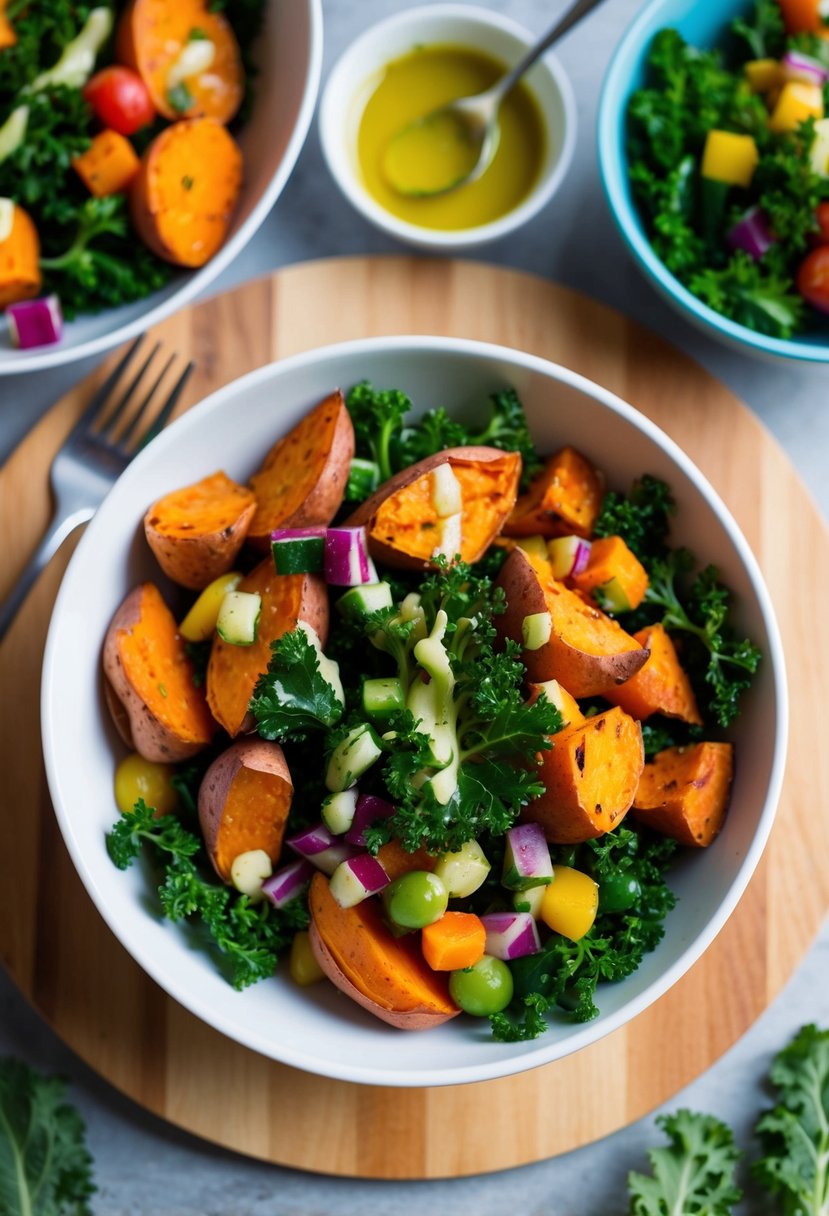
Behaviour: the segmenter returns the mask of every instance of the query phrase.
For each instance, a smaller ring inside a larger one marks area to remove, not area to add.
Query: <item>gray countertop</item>
[[[256,1216],[278,1212],[279,1216],[381,1216],[431,1209],[440,1216],[492,1216],[519,1206],[531,1216],[604,1216],[625,1210],[624,1181],[628,1169],[645,1167],[644,1149],[659,1138],[650,1117],[577,1152],[520,1169],[474,1179],[421,1183],[373,1183],[311,1176],[251,1161],[201,1142],[157,1120],[110,1088],[74,1057],[29,1008],[6,976],[0,972],[0,1052],[20,1055],[46,1071],[58,1071],[71,1080],[71,1096],[85,1114],[99,1189],[95,1213],[168,1216]],[[577,288],[627,312],[701,362],[749,405],[786,451],[826,518],[829,506],[829,372],[825,367],[765,362],[735,353],[705,337],[665,307],[631,263],[608,215],[596,174],[594,124],[599,83],[616,42],[640,5],[639,0],[610,0],[562,44],[559,55],[574,84],[580,123],[577,151],[568,179],[550,206],[517,235],[477,252],[474,257],[539,273]],[[666,1105],[710,1111],[731,1123],[742,1144],[750,1148],[750,1129],[766,1097],[760,1084],[770,1058],[805,1020],[829,1027],[829,928],[829,923],[785,990],[740,1042],[705,1074]],[[343,202],[323,165],[316,130],[312,129],[290,183],[255,239],[210,292],[218,291],[269,269],[304,260],[344,253],[400,252],[400,247],[370,227]],[[51,400],[91,369],[87,363],[69,369],[7,380],[0,391],[6,402],[0,417],[0,459]],[[323,77],[343,48],[368,25],[391,12],[410,6],[402,0],[324,0],[325,46]],[[544,0],[482,0],[540,34],[565,5]],[[747,1203],[741,1212],[765,1210]]]

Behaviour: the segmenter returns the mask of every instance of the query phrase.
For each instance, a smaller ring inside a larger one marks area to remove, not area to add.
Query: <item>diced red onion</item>
[[[340,586],[358,586],[372,581],[372,569],[369,564],[365,527],[357,528],[330,528],[326,530],[324,571],[326,582],[331,585]]]
[[[276,909],[280,909],[300,895],[303,889],[307,886],[314,874],[314,868],[306,859],[301,859],[282,868],[264,881],[261,889]]]
[[[63,328],[63,319],[59,299],[53,294],[48,296],[22,301],[9,305],[6,310],[11,340],[14,346],[20,349],[25,349],[57,343],[61,339]]]
[[[363,853],[343,861],[336,869],[330,879],[330,891],[336,902],[343,908],[353,907],[367,898],[380,892],[389,884],[390,879],[381,863],[369,853]]]
[[[541,947],[537,925],[533,916],[528,912],[502,912],[485,914],[481,918],[486,930],[486,941],[485,952],[504,961],[508,961],[536,953]]]
[[[555,579],[562,579],[580,574],[586,569],[589,560],[592,543],[574,535],[557,538],[549,542],[548,549]]]
[[[829,71],[817,60],[797,50],[790,50],[785,52],[781,60],[781,67],[784,80],[795,81],[822,86],[829,78]]]
[[[387,818],[393,814],[395,809],[393,804],[384,799],[374,795],[360,795],[357,800],[354,818],[350,828],[344,835],[344,841],[356,846],[365,847],[364,833],[366,828],[377,820]]]
[[[277,528],[271,532],[271,541],[279,542],[285,540],[315,538],[325,538],[327,533],[327,528],[320,526],[300,528]]]
[[[286,845],[305,858],[315,867],[330,876],[340,863],[356,855],[357,850],[348,844],[344,843],[333,836],[323,824],[319,823],[286,840]]]
[[[514,826],[507,831],[502,884],[513,890],[525,890],[532,887],[549,884],[553,876],[552,862],[548,845],[542,829],[537,823],[531,822]]]
[[[775,242],[766,215],[759,206],[752,206],[732,228],[727,235],[727,243],[733,249],[741,249],[758,262]]]

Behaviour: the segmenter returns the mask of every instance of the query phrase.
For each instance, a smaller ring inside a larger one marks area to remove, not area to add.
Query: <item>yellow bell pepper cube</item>
[[[765,93],[782,83],[781,68],[778,61],[770,58],[749,61],[744,66],[744,73],[751,90],[755,93]]]
[[[594,880],[585,873],[563,865],[553,865],[553,881],[545,887],[541,908],[541,918],[550,929],[576,942],[586,934],[594,922],[598,909],[599,889]]]
[[[750,136],[719,130],[712,130],[708,132],[702,160],[701,173],[704,178],[735,186],[746,187],[750,185],[759,157],[754,139]]]
[[[821,86],[797,81],[790,81],[783,86],[768,120],[769,129],[776,133],[794,131],[803,122],[812,117],[820,119],[824,116],[823,93]]]

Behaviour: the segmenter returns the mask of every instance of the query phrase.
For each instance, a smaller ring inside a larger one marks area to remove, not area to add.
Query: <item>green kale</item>
[[[357,457],[373,461],[379,468],[380,482],[385,481],[408,462],[400,460],[400,445],[404,419],[412,407],[410,399],[399,390],[377,390],[367,380],[352,387],[346,395],[346,404],[355,431],[355,449]]]
[[[723,268],[709,268],[694,274],[689,281],[689,289],[711,308],[732,320],[771,337],[788,338],[802,325],[805,315],[805,304],[802,298],[793,288],[792,278],[767,269],[738,249]]]
[[[737,42],[743,44],[746,52],[744,57],[749,60],[770,58],[779,59],[785,51],[787,44],[786,32],[779,0],[755,0],[753,10],[748,17],[739,16],[731,23],[731,32]]]
[[[630,1216],[670,1216],[674,1214],[699,1213],[705,1216],[728,1216],[742,1195],[735,1183],[735,1168],[741,1154],[735,1145],[731,1129],[714,1117],[680,1109],[672,1114],[658,1117],[656,1122],[669,1139],[668,1146],[651,1149],[648,1154],[653,1170],[652,1176],[634,1172],[629,1173]]]
[[[675,514],[676,505],[665,482],[646,473],[635,482],[626,496],[614,491],[606,493],[594,526],[595,535],[599,537],[618,535],[623,539],[630,550],[647,566],[650,561],[664,557],[668,551],[667,543],[671,517]]]
[[[776,244],[763,260],[764,268],[770,266],[780,280],[786,279],[787,259],[799,257],[808,249],[810,240],[817,231],[816,211],[819,204],[829,198],[829,179],[818,175],[812,170],[809,154],[815,135],[815,121],[810,117],[796,132],[779,135],[773,149],[769,149],[759,161],[752,184],[760,205],[776,238]]]
[[[829,1206],[829,1031],[809,1025],[803,1027],[791,1043],[778,1054],[771,1068],[770,1079],[777,1092],[777,1104],[760,1118],[757,1128],[764,1156],[753,1168],[753,1175],[777,1201],[776,1211],[782,1216],[823,1216]]]
[[[5,112],[13,98],[47,66],[57,62],[65,46],[77,35],[95,4],[86,0],[50,0],[32,5],[31,0],[10,0],[5,6],[5,15],[14,27],[16,41],[13,46],[4,48],[0,57],[0,115]]]
[[[266,672],[259,677],[249,706],[256,720],[258,733],[265,739],[303,741],[309,731],[329,729],[340,721],[344,707],[340,692],[322,672],[319,652],[303,629],[298,628],[288,632],[271,644],[271,657]]]
[[[139,855],[144,844],[151,845],[158,853],[167,855],[175,861],[193,858],[202,848],[200,839],[183,827],[174,815],[165,815],[155,818],[155,809],[139,799],[132,811],[124,815],[116,822],[106,838],[107,849],[111,859],[119,869],[126,870]]]
[[[7,1058],[0,1060],[0,1210],[7,1216],[91,1216],[90,1197],[96,1190],[92,1180],[92,1160],[87,1148],[84,1123],[78,1110],[66,1100],[66,1085],[60,1078],[43,1076],[22,1062]]]
[[[72,160],[88,149],[91,141],[92,111],[79,90],[61,86],[26,97],[29,114],[25,138],[13,154],[0,161],[0,195],[12,198],[36,216],[42,244],[48,247],[50,240],[64,239],[65,228],[75,226],[79,209],[90,196],[71,167]],[[0,56],[0,65],[9,52],[5,50]]]

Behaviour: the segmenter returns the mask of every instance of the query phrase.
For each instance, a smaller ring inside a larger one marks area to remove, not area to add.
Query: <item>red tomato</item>
[[[820,311],[829,313],[829,245],[822,245],[809,253],[801,263],[796,276],[797,289],[807,302]]]
[[[816,220],[818,228],[818,233],[814,235],[816,243],[823,244],[829,244],[829,202],[824,202],[819,204],[816,210]]]
[[[111,66],[93,75],[83,90],[83,94],[104,126],[126,136],[134,133],[154,119],[155,110],[148,91],[141,77],[134,70],[121,66]]]
[[[787,32],[793,34],[800,32],[820,32],[825,27],[822,15],[820,11],[820,0],[779,0],[780,6]]]

